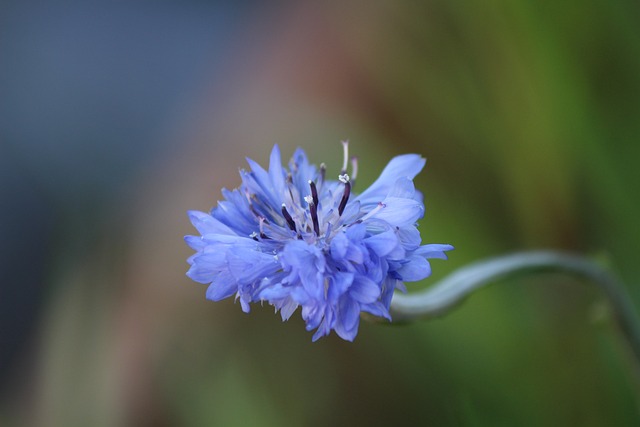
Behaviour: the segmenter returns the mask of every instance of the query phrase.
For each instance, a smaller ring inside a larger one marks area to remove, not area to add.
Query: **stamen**
[[[254,200],[257,200],[254,198],[249,196],[247,197],[248,201],[248,205],[250,210],[253,214],[254,216],[258,217],[262,216],[261,215],[256,209],[253,203]]]
[[[311,189],[312,201],[314,205],[318,206],[319,202],[318,198],[318,194],[316,186],[314,182],[310,180],[309,179],[308,184],[309,184]]]
[[[290,198],[290,203],[295,204],[299,202],[299,198],[297,198],[298,193],[293,184],[293,178],[291,173],[288,173],[286,177],[286,182],[287,186],[288,194]],[[294,207],[294,212],[295,210],[295,205]]]
[[[287,210],[285,204],[283,203],[281,208],[282,214],[286,221],[290,229],[295,232],[296,231],[296,227],[295,223],[293,219]]]
[[[379,202],[377,206],[376,207],[361,218],[360,217],[359,221],[362,222],[368,219],[379,212],[381,209],[386,208],[386,204]]]
[[[318,217],[317,212],[317,207],[315,204],[311,203],[310,205],[309,203],[309,208],[313,224],[314,231],[317,236],[321,235],[320,234]]]
[[[347,204],[350,195],[351,185],[348,179],[345,183],[345,187],[344,191],[343,196],[339,205],[338,210],[338,214],[341,216]]]
[[[262,217],[268,224],[268,217],[272,218],[276,218],[278,216],[278,212],[269,204],[263,201],[255,194],[250,194],[249,199],[249,207],[253,214],[257,217]]]
[[[326,173],[326,165],[325,163],[321,163],[320,166],[320,172],[319,181],[319,185],[322,186],[324,182]]]
[[[259,234],[262,239],[268,240],[270,239],[264,232],[264,224],[269,222],[264,218],[262,217],[259,218],[260,223],[259,224],[260,234]]]
[[[348,152],[348,146],[349,142],[350,141],[346,140],[341,141],[341,142],[343,146],[343,164],[341,173],[342,175],[346,174],[349,157]]]
[[[357,177],[358,169],[358,158],[354,156],[354,157],[351,158],[351,163],[352,171],[351,178],[352,186],[355,186],[355,181]]]
[[[338,176],[339,181],[345,184],[350,181],[350,178],[348,174],[345,173]]]

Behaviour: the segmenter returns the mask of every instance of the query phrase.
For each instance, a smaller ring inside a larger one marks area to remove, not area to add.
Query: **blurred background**
[[[270,307],[257,307],[247,316],[233,300],[216,303],[205,300],[205,287],[186,279],[188,249],[181,237],[194,232],[185,213],[188,209],[208,210],[221,198],[220,188],[236,188],[246,155],[265,165],[272,145],[278,143],[287,158],[298,145],[336,174],[342,159],[340,140],[348,138],[360,161],[359,189],[372,182],[393,155],[417,151],[430,160],[415,184],[425,193],[427,213],[420,226],[425,242],[454,244],[449,261],[434,261],[432,278],[409,286],[411,291],[426,287],[457,268],[481,258],[527,249],[554,248],[594,256],[622,277],[636,306],[640,303],[639,277],[640,219],[640,5],[635,1],[526,0],[391,2],[209,2],[190,0],[153,2],[91,1],[20,2],[4,0],[0,12],[0,426],[321,426],[332,425],[619,426],[640,424],[638,380],[602,297],[593,287],[568,277],[550,274],[505,281],[476,294],[444,319],[395,327],[363,322],[355,343],[343,342],[334,335],[313,344],[297,313],[284,325]]]

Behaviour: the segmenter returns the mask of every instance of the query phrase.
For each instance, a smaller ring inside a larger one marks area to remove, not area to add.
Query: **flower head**
[[[361,311],[389,319],[389,307],[395,289],[405,290],[403,282],[422,280],[431,274],[429,258],[447,258],[444,252],[453,249],[452,245],[437,244],[423,245],[415,222],[425,214],[421,193],[415,190],[412,179],[424,168],[426,160],[417,154],[400,155],[392,159],[375,182],[358,196],[352,190],[357,174],[357,159],[351,158],[351,177],[347,172],[349,164],[348,143],[343,141],[344,161],[338,180],[326,179],[326,169],[323,163],[319,168],[309,162],[303,149],[296,149],[287,169],[282,166],[279,147],[273,146],[268,171],[249,158],[250,171],[241,170],[242,185],[231,191],[222,189],[224,199],[209,213],[190,211],[189,216],[200,236],[185,236],[186,243],[197,252],[187,260],[191,266],[187,274],[191,279],[208,285],[207,298],[216,301],[233,296],[239,301],[244,312],[250,312],[250,303],[266,301],[280,311],[283,320],[287,320],[299,306],[308,331],[315,329],[314,341],[334,330],[343,339],[351,341],[356,337]]]

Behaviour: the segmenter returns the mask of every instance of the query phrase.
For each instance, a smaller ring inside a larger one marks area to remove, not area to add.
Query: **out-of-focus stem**
[[[394,321],[407,321],[419,318],[431,318],[441,316],[445,314],[476,290],[497,280],[515,275],[548,271],[554,271],[578,276],[599,286],[611,304],[612,312],[635,357],[638,367],[640,367],[640,320],[623,286],[614,275],[589,259],[574,255],[551,251],[536,251],[512,254],[478,262],[459,269],[433,286],[421,292],[410,294],[394,294],[391,304],[391,314]]]

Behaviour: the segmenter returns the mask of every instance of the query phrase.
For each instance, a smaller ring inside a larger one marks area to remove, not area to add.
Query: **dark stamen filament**
[[[347,204],[350,194],[351,187],[351,183],[348,181],[344,184],[345,186],[344,193],[338,208],[338,214],[341,216]]]
[[[317,212],[317,206],[312,202],[313,203],[309,204],[309,208],[313,224],[314,231],[317,236],[321,235],[320,234],[318,217]]]
[[[292,231],[296,231],[296,227],[295,223],[293,219],[287,210],[285,204],[283,203],[281,208],[282,214],[286,221],[289,227]]]
[[[317,206],[318,206],[319,202],[317,189],[315,184],[313,181],[309,180],[308,182],[310,186],[311,190],[312,200],[314,205]]]
[[[264,233],[263,228],[264,224],[268,224],[269,223],[267,219],[262,217],[259,217],[259,222],[260,220],[259,226],[260,232],[259,234],[262,239],[266,240],[270,240],[270,238]]]

